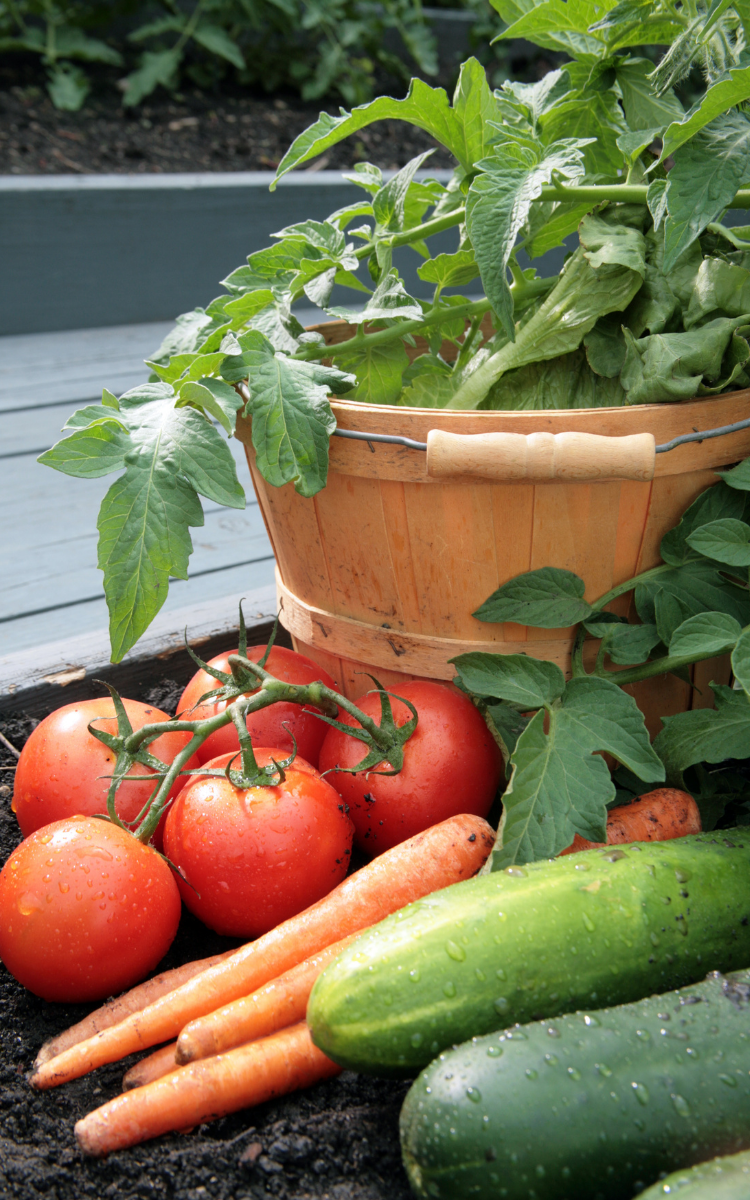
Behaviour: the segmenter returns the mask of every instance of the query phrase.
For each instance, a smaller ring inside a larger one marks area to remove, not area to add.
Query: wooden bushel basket
[[[451,657],[466,652],[522,653],[553,661],[569,673],[573,631],[484,623],[470,615],[496,588],[521,573],[548,565],[572,570],[586,581],[586,597],[593,600],[621,582],[659,563],[660,540],[699,493],[717,480],[714,471],[750,455],[750,429],[681,447],[657,456],[652,480],[635,457],[632,478],[611,478],[624,469],[602,444],[595,449],[602,477],[595,481],[576,481],[576,461],[554,465],[545,451],[552,439],[531,439],[541,451],[543,483],[516,461],[509,480],[484,479],[465,472],[475,454],[445,446],[438,474],[428,474],[428,453],[398,446],[332,437],[327,487],[309,500],[298,495],[291,484],[279,489],[269,486],[256,469],[248,420],[238,427],[276,560],[280,618],[298,650],[322,665],[351,699],[372,687],[367,671],[393,690],[411,678],[452,679]],[[731,424],[750,416],[750,389],[696,401],[599,409],[463,412],[331,401],[338,428],[404,436],[424,443],[434,429],[460,435],[585,433],[614,437],[649,434],[661,445],[682,434]],[[695,665],[692,687],[673,676],[663,676],[632,686],[652,733],[658,732],[660,716],[712,704],[709,681],[728,682],[728,660],[720,657]],[[318,326],[330,345],[351,335],[351,326],[339,322]],[[612,605],[617,612],[628,612],[629,596]]]

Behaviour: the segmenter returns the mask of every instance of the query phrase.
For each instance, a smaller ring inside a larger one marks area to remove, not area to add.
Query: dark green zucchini
[[[709,969],[730,970],[750,965],[750,830],[588,851],[481,877],[449,887],[399,911],[356,940],[316,981],[307,1011],[314,1042],[329,1056],[346,1067],[383,1075],[413,1075],[445,1047],[510,1024],[571,1011],[626,1002],[704,978]]]
[[[460,1200],[629,1200],[663,1173],[750,1146],[750,969],[729,977],[715,973],[701,984],[631,1004],[534,1023],[475,1039],[443,1054],[418,1077],[406,1097],[401,1116],[402,1153],[410,1182],[418,1196]],[[741,1196],[750,1196],[750,1180]]]
[[[750,1195],[750,1150],[734,1155],[718,1158],[672,1174],[640,1195],[636,1200],[662,1200],[666,1197],[678,1195],[680,1200],[747,1200]]]

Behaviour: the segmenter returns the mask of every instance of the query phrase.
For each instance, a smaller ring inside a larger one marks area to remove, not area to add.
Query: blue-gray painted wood
[[[301,172],[284,177],[275,193],[268,192],[274,172],[254,172],[160,175],[0,176],[0,335],[7,335],[168,320],[182,312],[207,303],[220,292],[219,281],[244,261],[247,255],[269,244],[271,233],[304,218],[321,219],[364,194],[335,171]],[[407,249],[399,252],[398,261],[412,295],[428,296],[432,289],[417,278],[418,257]],[[454,230],[441,235],[443,250],[452,248],[457,237]],[[420,173],[448,179],[447,170]]]
[[[87,480],[74,479],[36,463],[36,454],[56,440],[67,417],[80,403],[99,397],[103,384],[118,392],[147,377],[142,359],[158,345],[169,325],[160,324],[20,336],[0,339],[0,499],[6,519],[0,546],[0,655],[93,632],[104,638],[108,619],[96,557],[98,505],[113,479]],[[227,510],[205,501],[205,524],[192,531],[194,549],[188,581],[173,581],[160,619],[180,608],[273,584],[273,562],[271,548],[252,490],[242,445],[233,439],[229,444],[249,500],[246,510]],[[299,315],[307,325],[321,315],[310,308]]]

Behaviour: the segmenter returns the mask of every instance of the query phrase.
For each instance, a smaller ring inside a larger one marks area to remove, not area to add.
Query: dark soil
[[[122,109],[114,95],[105,94],[89,101],[79,113],[58,112],[40,87],[16,85],[0,93],[0,174],[154,173],[262,170],[275,169],[294,138],[316,119],[322,106],[337,115],[337,105],[306,104],[294,96],[259,99],[245,95],[208,97],[198,92],[183,94],[179,100],[162,93],[134,111]],[[363,130],[310,164],[310,169],[349,168],[359,161],[372,161],[384,169],[400,167],[418,154],[437,145],[427,134],[402,122],[385,121]],[[455,166],[449,152],[439,147],[427,164],[434,168]]]
[[[397,1124],[400,1106],[408,1084],[376,1080],[349,1072],[301,1093],[203,1125],[187,1135],[173,1134],[102,1160],[85,1158],[76,1147],[72,1127],[81,1116],[118,1094],[123,1073],[137,1059],[133,1057],[56,1090],[40,1093],[31,1090],[25,1078],[42,1043],[85,1015],[93,1006],[52,1004],[32,996],[0,966],[0,1196],[22,1200],[79,1200],[87,1196],[122,1200],[263,1200],[270,1196],[288,1200],[406,1200],[410,1194],[400,1159]],[[215,935],[186,913],[171,950],[158,970],[231,948],[237,942]],[[10,807],[13,755],[0,743],[0,861],[4,862],[21,838]],[[37,722],[19,713],[0,720],[0,730],[19,750]],[[172,711],[183,686],[164,681],[145,696],[149,702]]]

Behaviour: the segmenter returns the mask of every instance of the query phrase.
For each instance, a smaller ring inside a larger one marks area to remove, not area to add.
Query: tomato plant
[[[44,719],[34,730],[22,750],[15,776],[13,807],[24,837],[52,822],[76,815],[88,816],[106,812],[106,800],[115,761],[115,753],[89,733],[88,726],[93,721],[97,728],[110,734],[117,731],[114,704],[109,696],[64,705]],[[127,774],[144,776],[144,783],[124,781],[117,791],[116,812],[122,821],[133,822],[149,799],[154,787],[154,770],[140,763],[134,763]],[[189,732],[169,731],[149,746],[150,753],[169,764],[190,739]],[[134,731],[148,724],[170,720],[169,715],[154,707],[125,698],[123,704]],[[185,779],[177,778],[169,794],[171,799],[182,789]],[[191,757],[186,766],[191,770],[199,765],[197,758]],[[159,846],[161,830],[157,830],[156,841]]]
[[[32,992],[50,1001],[77,1002],[99,1000],[132,985],[154,968],[169,948],[177,929],[181,908],[179,892],[171,871],[159,854],[119,827],[107,821],[90,818],[75,818],[55,822],[29,836],[11,855],[0,873],[0,958],[15,977]]]
[[[326,735],[326,725],[314,715],[314,711],[289,702],[278,702],[268,708],[247,716],[247,727],[254,745],[279,747],[287,753],[293,748],[291,732],[296,740],[298,753],[313,765],[317,765],[320,748]],[[301,654],[283,647],[273,646],[265,666],[267,670],[278,679],[288,683],[307,684],[319,680],[332,689],[336,687],[331,677],[316,663]],[[225,700],[193,707],[204,694],[219,685],[211,675],[201,669],[189,682],[178,704],[178,713],[190,720],[204,720],[228,707]],[[229,724],[209,735],[198,752],[201,764],[218,755],[239,750],[238,735],[233,725]],[[229,656],[233,651],[211,659],[207,665],[229,673]],[[246,649],[249,661],[259,662],[268,647],[262,645]]]
[[[224,777],[195,777],[182,791],[166,817],[164,851],[188,882],[178,881],[185,906],[218,933],[255,938],[320,899],[342,880],[347,870],[354,831],[338,792],[305,762],[287,767],[285,780],[277,786],[236,788]],[[281,750],[258,749],[254,752],[259,767],[284,756]],[[222,770],[234,755],[218,756],[207,765]]]
[[[480,713],[466,696],[450,685],[426,681],[412,681],[399,686],[399,694],[416,706],[419,716],[416,730],[405,744],[403,767],[398,775],[383,775],[389,764],[383,763],[371,770],[354,774],[341,772],[329,776],[348,805],[355,828],[355,844],[369,854],[377,854],[451,816],[465,812],[485,817],[490,809],[502,772],[502,756]],[[362,760],[362,743],[338,729],[329,728],[320,754],[319,765],[323,774],[337,767],[352,768]],[[366,714],[375,717],[380,711],[380,698],[374,692],[358,699],[355,704]],[[405,725],[412,715],[407,706],[392,698],[393,715],[397,726]],[[342,714],[341,721],[348,725],[356,724],[350,714]]]

